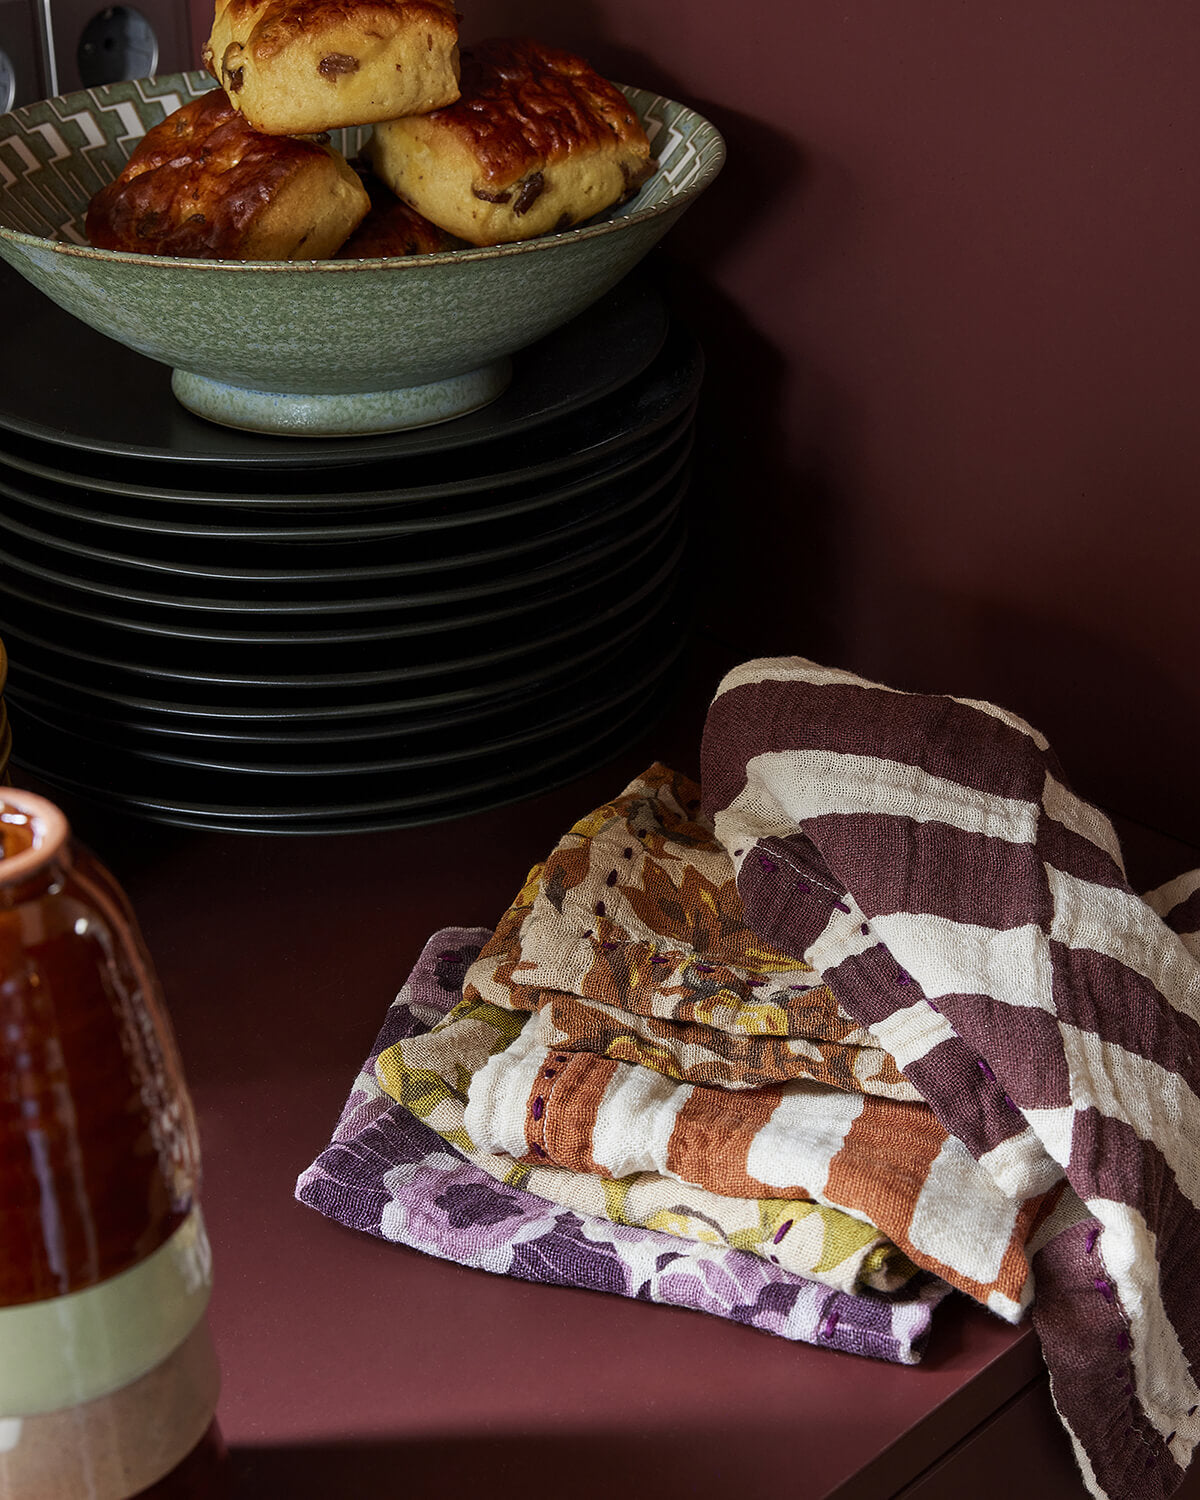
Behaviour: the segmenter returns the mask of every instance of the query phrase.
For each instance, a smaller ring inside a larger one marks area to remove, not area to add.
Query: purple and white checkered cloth
[[[784,1270],[746,1251],[683,1239],[570,1211],[486,1175],[378,1087],[374,1059],[400,1039],[426,1030],[462,998],[462,975],[490,934],[483,929],[445,928],[430,939],[393,1004],[354,1084],[331,1141],[297,1182],[296,1197],[336,1222],[462,1265],[532,1281],[598,1291],[705,1312],[796,1341],[905,1364],[917,1363],[928,1341],[933,1309],[948,1293],[946,1284],[923,1276],[895,1296],[846,1294]]]

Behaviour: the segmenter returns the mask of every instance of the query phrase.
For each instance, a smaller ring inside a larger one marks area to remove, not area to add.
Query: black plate
[[[200,502],[190,505],[183,496],[135,495],[93,488],[85,494],[53,479],[34,478],[0,460],[0,511],[31,521],[37,516],[58,535],[69,536],[80,524],[110,532],[112,544],[135,548],[164,539],[250,542],[292,546],[300,544],[357,543],[481,526],[502,519],[534,518],[618,483],[673,446],[694,423],[695,397],[676,410],[673,403],[665,419],[576,466],[566,480],[561,473],[527,485],[500,485],[450,495],[407,490],[394,492],[394,502],[359,511],[350,499],[333,510],[327,498],[321,514],[294,525],[280,510],[260,512],[253,497],[216,511]]]
[[[600,716],[618,717],[634,699],[640,700],[682,650],[682,642],[674,642],[660,660],[643,650],[636,668],[618,677],[606,673],[600,692],[590,695],[577,693],[556,712],[540,702],[538,712],[484,730],[479,723],[435,736],[393,731],[388,738],[365,742],[351,741],[325,745],[235,746],[210,742],[149,740],[119,725],[55,710],[42,712],[26,702],[14,703],[18,732],[23,736],[31,725],[34,733],[47,737],[60,733],[128,762],[131,768],[157,768],[184,777],[193,770],[234,774],[247,778],[348,778],[422,771],[432,767],[455,766],[467,777],[474,762],[485,764],[526,749],[532,752],[572,730],[586,737]]]
[[[20,643],[16,691],[29,690],[61,705],[117,718],[130,714],[200,732],[226,726],[255,732],[271,729],[334,729],[374,723],[413,723],[426,727],[464,724],[503,705],[535,704],[541,694],[585,675],[633,642],[653,638],[655,631],[670,632],[670,603],[674,591],[669,583],[644,617],[630,614],[569,655],[519,662],[503,672],[482,672],[466,682],[415,685],[391,681],[351,692],[295,693],[277,686],[245,692],[216,684],[150,680],[141,674],[93,669],[79,672],[77,658],[64,657],[29,640]],[[179,695],[181,688],[196,696],[154,697],[156,691]]]
[[[682,537],[652,570],[648,563],[638,585],[583,618],[572,612],[562,623],[551,618],[524,639],[509,642],[501,634],[488,649],[480,652],[480,632],[449,634],[415,662],[416,650],[407,642],[403,653],[386,641],[376,650],[369,644],[358,647],[351,662],[339,645],[297,652],[266,645],[231,651],[239,669],[216,660],[205,644],[159,636],[137,637],[140,659],[130,661],[130,634],[97,626],[83,633],[89,650],[0,619],[0,635],[9,645],[14,683],[18,680],[18,666],[28,657],[33,668],[87,686],[98,678],[120,691],[136,693],[146,677],[184,692],[209,693],[216,687],[235,702],[316,700],[362,701],[406,683],[426,694],[432,685],[455,679],[454,686],[486,688],[492,675],[521,672],[549,662],[567,662],[638,620],[676,573],[683,551]]]
[[[247,506],[266,511],[295,511],[299,517],[328,512],[341,520],[350,511],[361,511],[364,521],[375,506],[428,506],[431,502],[549,482],[592,471],[675,417],[697,397],[704,361],[694,337],[675,326],[651,364],[614,393],[540,427],[446,453],[410,456],[399,466],[393,458],[321,468],[257,469],[236,465],[183,467],[148,461],[142,463],[35,442],[0,429],[0,468],[96,494],[184,507],[234,510],[240,519]]]
[[[0,264],[0,318],[4,325],[8,370],[44,372],[46,350],[54,350],[54,377],[6,381],[0,392],[0,428],[50,445],[129,460],[166,462],[173,466],[203,465],[309,469],[438,454],[532,430],[620,388],[649,365],[665,339],[668,317],[662,300],[643,275],[629,277],[572,322],[513,357],[514,375],[509,388],[487,408],[436,426],[368,438],[315,439],[266,437],[211,424],[189,413],[172,395],[170,369],[100,334],[44,297],[31,295],[27,282]]]
[[[508,517],[468,530],[455,528],[356,543],[275,545],[237,540],[146,535],[138,552],[106,546],[107,534],[85,523],[48,531],[0,504],[0,568],[38,582],[164,610],[264,614],[329,610],[339,612],[452,603],[503,589],[508,576],[515,591],[530,574],[536,579],[575,567],[591,553],[598,560],[635,511],[679,474],[688,459],[693,433],[689,428],[672,448],[621,476],[617,483],[571,499],[548,516]]]
[[[56,731],[40,746],[35,735],[24,738],[15,761],[44,781],[154,821],[213,831],[274,834],[355,833],[417,826],[471,814],[536,795],[571,781],[608,761],[644,733],[661,712],[658,684],[636,699],[624,714],[600,716],[604,727],[591,738],[569,729],[536,752],[501,755],[490,773],[436,786],[426,780],[419,792],[398,790],[394,777],[372,777],[323,797],[313,785],[311,801],[280,806],[263,805],[244,797],[242,778],[192,772],[185,787],[164,789],[83,741],[76,744],[72,758],[70,741]]]
[[[57,692],[54,684],[28,683],[12,698],[14,708],[51,725],[61,725],[80,737],[146,752],[198,757],[206,761],[279,763],[313,755],[335,758],[364,753],[377,744],[403,744],[410,752],[450,752],[466,738],[489,744],[524,732],[529,726],[555,728],[572,719],[586,705],[647,687],[683,647],[662,621],[661,638],[649,640],[642,633],[585,670],[546,675],[531,686],[466,710],[449,708],[422,715],[407,713],[364,719],[347,719],[324,725],[207,719],[137,709],[83,692]],[[3,724],[4,704],[0,699],[0,720]]]
[[[434,601],[386,597],[275,605],[261,601],[245,604],[166,599],[166,610],[145,606],[145,598],[93,585],[78,589],[33,565],[17,566],[11,557],[0,563],[0,630],[35,632],[45,645],[72,647],[82,637],[92,644],[109,643],[111,665],[144,667],[166,661],[212,666],[232,651],[275,647],[277,659],[338,648],[425,639],[429,651],[442,651],[454,636],[482,638],[497,630],[520,631],[528,615],[549,612],[560,618],[575,618],[593,604],[621,598],[678,511],[687,481],[674,475],[622,512],[621,525],[603,544],[527,574],[505,575],[492,587],[446,593]]]

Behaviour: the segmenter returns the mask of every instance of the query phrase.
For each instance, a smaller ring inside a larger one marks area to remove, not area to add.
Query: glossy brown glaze
[[[429,116],[454,132],[473,153],[487,181],[503,186],[515,183],[540,166],[558,162],[577,152],[621,146],[644,148],[649,175],[649,148],[641,123],[620,90],[599,75],[587,62],[569,53],[527,39],[499,39],[480,44],[463,52],[459,101]]]
[[[314,141],[265,135],[251,128],[221,89],[215,89],[171,114],[143,138],[120,175],[93,198],[84,224],[89,241],[98,248],[183,257],[237,259],[257,216],[280,185],[308,163],[323,166],[329,154]]]
[[[227,8],[229,22],[236,32],[249,34],[248,46],[258,63],[266,63],[300,38],[318,38],[324,33],[352,28],[368,37],[387,37],[411,28],[444,31],[457,38],[457,17],[452,0],[231,0]]]
[[[110,875],[85,851],[64,838],[28,847],[0,861],[0,1308],[44,1299],[89,1287],[134,1265],[165,1241],[194,1204],[200,1159],[194,1122],[158,984],[128,904]],[[2,791],[0,806],[33,801],[28,794]]]

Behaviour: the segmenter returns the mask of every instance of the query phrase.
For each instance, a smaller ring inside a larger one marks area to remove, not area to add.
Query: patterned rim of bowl
[[[648,186],[668,182],[668,196],[641,208],[634,207],[646,189],[628,203],[578,227],[524,241],[492,247],[476,247],[417,256],[351,260],[293,261],[233,261],[161,256],[98,249],[84,242],[76,227],[77,242],[20,230],[0,222],[0,238],[33,247],[49,247],[63,255],[148,265],[192,266],[203,270],[294,272],[299,269],[345,275],[363,267],[421,265],[462,262],[534,253],[558,241],[593,238],[670,213],[709,187],[724,165],[726,144],[714,124],[689,106],[650,91],[620,84],[621,90],[636,108],[654,147],[660,136],[666,134],[666,149],[658,155],[658,168]],[[137,112],[134,96],[145,106],[160,106],[164,117],[190,99],[213,90],[215,82],[207,72],[193,71],[104,85],[27,105],[0,116],[0,194],[18,178],[5,161],[2,149],[8,145],[22,164],[24,176],[53,167],[78,153],[63,140],[58,127],[72,122],[85,139],[84,151],[105,144],[102,134],[87,114],[89,101],[98,110],[118,116],[129,127],[136,119],[140,131],[151,128]],[[332,132],[331,140],[349,158],[357,154],[371,127],[356,127]],[[40,161],[28,145],[30,136],[40,138],[46,159]],[[141,134],[131,129],[120,141],[137,142]],[[676,128],[685,121],[687,131]]]

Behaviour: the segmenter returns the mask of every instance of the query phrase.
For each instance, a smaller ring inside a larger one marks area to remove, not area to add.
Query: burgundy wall
[[[1000,699],[1048,732],[1079,790],[1165,829],[1200,837],[1200,782],[1191,774],[1200,735],[1200,686],[1189,663],[1200,607],[1193,579],[1200,524],[1195,511],[1200,455],[1200,280],[1197,276],[1200,10],[1192,0],[1016,0],[1002,5],[949,0],[759,0],[649,4],[646,0],[462,0],[465,38],[520,31],[575,48],[612,76],[684,97],[720,124],[731,148],[724,177],[670,238],[665,257],[681,307],[704,337],[710,360],[702,477],[700,610],[714,629],[747,651],[797,651],[850,666],[897,684]]]

